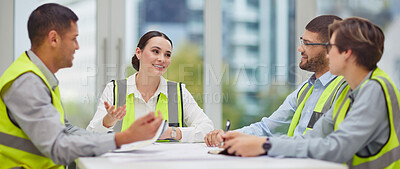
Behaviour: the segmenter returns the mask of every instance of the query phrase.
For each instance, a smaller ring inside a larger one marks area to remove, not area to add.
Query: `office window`
[[[375,24],[379,25],[382,29],[385,34],[385,47],[383,55],[378,65],[382,69],[391,77],[395,84],[399,87],[400,85],[400,79],[395,77],[400,77],[400,73],[398,70],[398,61],[400,58],[400,51],[398,47],[397,42],[400,38],[400,32],[398,31],[400,28],[400,1],[396,0],[382,0],[378,1],[370,0],[331,0],[333,1],[317,0],[317,10],[318,14],[334,14],[344,18],[355,16],[362,17],[368,19]]]
[[[171,64],[167,71],[162,77],[174,81],[183,82],[196,100],[200,107],[203,107],[203,26],[203,7],[204,3],[203,0],[175,0],[171,1],[159,0],[147,0],[143,1],[137,0],[127,0],[126,3],[128,6],[127,11],[138,11],[132,12],[126,14],[126,19],[127,25],[132,25],[125,30],[133,35],[125,39],[127,44],[125,57],[126,63],[124,66],[132,70],[124,75],[129,76],[136,72],[131,65],[131,60],[140,37],[147,32],[151,30],[156,30],[164,33],[173,41],[173,47]]]
[[[140,37],[149,30],[156,30],[166,33],[173,42],[172,62],[164,77],[170,80],[184,82],[186,86],[200,106],[203,107],[203,72],[204,0],[175,0],[171,1],[159,0],[128,0],[122,1],[70,0],[61,0],[56,2],[68,6],[77,13],[80,19],[78,22],[80,50],[76,53],[73,68],[60,70],[56,75],[60,80],[60,86],[67,115],[72,123],[85,128],[96,110],[97,103],[105,84],[110,80],[130,76],[135,72],[131,66],[131,59]],[[294,0],[222,0],[222,35],[223,79],[223,92],[221,98],[223,106],[223,122],[229,117],[232,122],[232,129],[238,128],[258,120],[262,117],[270,115],[282,102],[295,85],[294,73],[297,65],[294,61],[296,48],[295,47],[293,23],[294,19]],[[97,7],[115,10],[112,5],[125,5],[124,17],[112,12],[103,20],[112,21],[123,18],[124,33],[121,40],[123,47],[122,54],[115,54],[116,46],[110,45],[106,48],[101,45],[114,44],[113,39],[105,39],[96,36],[96,32],[107,34],[108,38],[116,37],[110,29],[100,29],[110,25],[101,25],[96,31],[96,17]],[[48,1],[40,1],[16,0],[16,9],[15,54],[18,55],[30,47],[27,33],[21,33],[26,27],[27,16],[33,9]],[[104,60],[104,64],[97,64],[99,59]],[[21,16],[24,12],[26,16]],[[99,79],[99,74],[103,74]]]
[[[223,94],[227,99],[223,101],[223,121],[230,119],[232,125],[232,129],[239,128],[261,119],[261,117],[268,116],[281,104],[288,93],[293,90],[295,83],[294,74],[288,74],[296,70],[289,70],[297,68],[294,64],[295,54],[294,41],[290,39],[295,35],[293,26],[291,22],[294,20],[294,1],[290,0],[282,0],[284,1],[272,0],[267,1],[261,0],[222,0],[223,12],[223,19],[222,23],[223,35],[223,57],[225,66],[224,74]]]

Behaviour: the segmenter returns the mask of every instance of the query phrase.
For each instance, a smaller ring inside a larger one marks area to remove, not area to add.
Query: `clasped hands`
[[[259,137],[251,135],[244,134],[236,131],[230,131],[226,133],[221,129],[216,129],[207,134],[204,139],[207,146],[214,147],[228,148],[228,150],[227,150],[229,154],[233,154],[237,156],[249,157],[258,156],[265,153],[264,148],[263,150],[262,145],[266,142],[266,138],[264,137]]]

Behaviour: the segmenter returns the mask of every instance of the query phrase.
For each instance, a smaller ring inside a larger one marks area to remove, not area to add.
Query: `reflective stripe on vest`
[[[343,77],[342,76],[338,76],[327,86],[321,95],[315,107],[312,115],[307,126],[306,130],[303,134],[308,130],[313,128],[314,125],[319,118],[331,108],[333,101],[336,96],[338,91],[345,81]],[[313,90],[314,86],[309,86],[307,82],[306,84],[302,86],[302,87],[297,95],[298,96],[297,103],[298,106],[293,116],[287,135],[291,137],[292,136],[294,135],[295,128],[296,128],[299,122],[301,115],[301,113],[304,107],[306,102],[311,94]]]
[[[395,169],[400,168],[400,149],[399,145],[400,127],[400,109],[398,101],[400,98],[397,88],[393,84],[390,79],[385,72],[378,68],[371,75],[370,79],[378,82],[381,86],[385,96],[387,107],[387,112],[389,123],[390,129],[390,133],[389,138],[385,145],[380,149],[378,153],[367,157],[361,157],[355,154],[351,160],[347,163],[349,167],[353,169],[380,168]],[[336,104],[335,103],[333,118],[334,116],[335,131],[337,130],[339,125],[345,118],[348,111],[351,106],[351,102],[348,96],[349,89],[347,89],[346,92],[342,92],[340,101],[339,98]],[[362,88],[365,83],[369,80],[367,80],[359,87]],[[345,88],[351,88],[348,86]]]
[[[36,155],[45,157],[33,144],[30,140],[15,136],[1,132],[0,133],[0,144],[5,145],[5,146],[17,149],[34,154]]]
[[[26,134],[17,126],[13,123],[9,116],[7,108],[2,99],[0,101],[0,163],[2,167],[7,168],[19,167],[28,168],[65,168],[62,166],[54,164],[52,160],[44,156],[34,145]],[[23,74],[28,72],[32,72],[41,78],[50,91],[51,95],[52,103],[60,115],[60,120],[64,125],[64,112],[61,103],[59,92],[59,88],[57,87],[53,90],[43,74],[35,64],[31,62],[26,53],[23,53],[3,74],[0,79],[0,91],[2,92],[6,90],[10,87],[14,80]]]
[[[169,126],[174,127],[182,127],[183,123],[183,111],[181,83],[171,81],[167,81],[167,85],[168,99],[164,94],[160,93],[157,99],[156,112],[160,110],[164,118],[168,120]],[[116,123],[114,127],[114,131],[122,131],[128,128],[135,120],[135,114],[134,103],[133,98],[134,98],[133,94],[128,95],[127,90],[127,79],[122,79],[120,80],[114,81],[114,104],[118,107],[122,106],[126,104],[126,108],[127,112],[123,120]],[[134,113],[128,113],[132,111]]]

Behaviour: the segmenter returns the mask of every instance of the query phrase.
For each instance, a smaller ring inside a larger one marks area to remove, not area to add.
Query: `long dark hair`
[[[169,38],[168,36],[161,32],[157,31],[149,31],[141,37],[137,46],[138,47],[142,50],[144,49],[147,44],[148,40],[154,37],[162,37],[169,41],[172,48],[172,42]],[[132,64],[133,68],[139,71],[140,64],[139,60],[136,55],[135,53],[132,58]]]

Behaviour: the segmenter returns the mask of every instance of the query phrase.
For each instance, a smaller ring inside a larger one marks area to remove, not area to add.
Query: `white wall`
[[[13,48],[14,36],[13,38],[14,32],[13,34],[14,26],[14,8],[13,1],[5,0],[1,0],[3,1],[0,1],[0,36],[0,49],[1,53],[0,60],[0,74],[3,74],[7,67],[12,63],[13,59]]]

